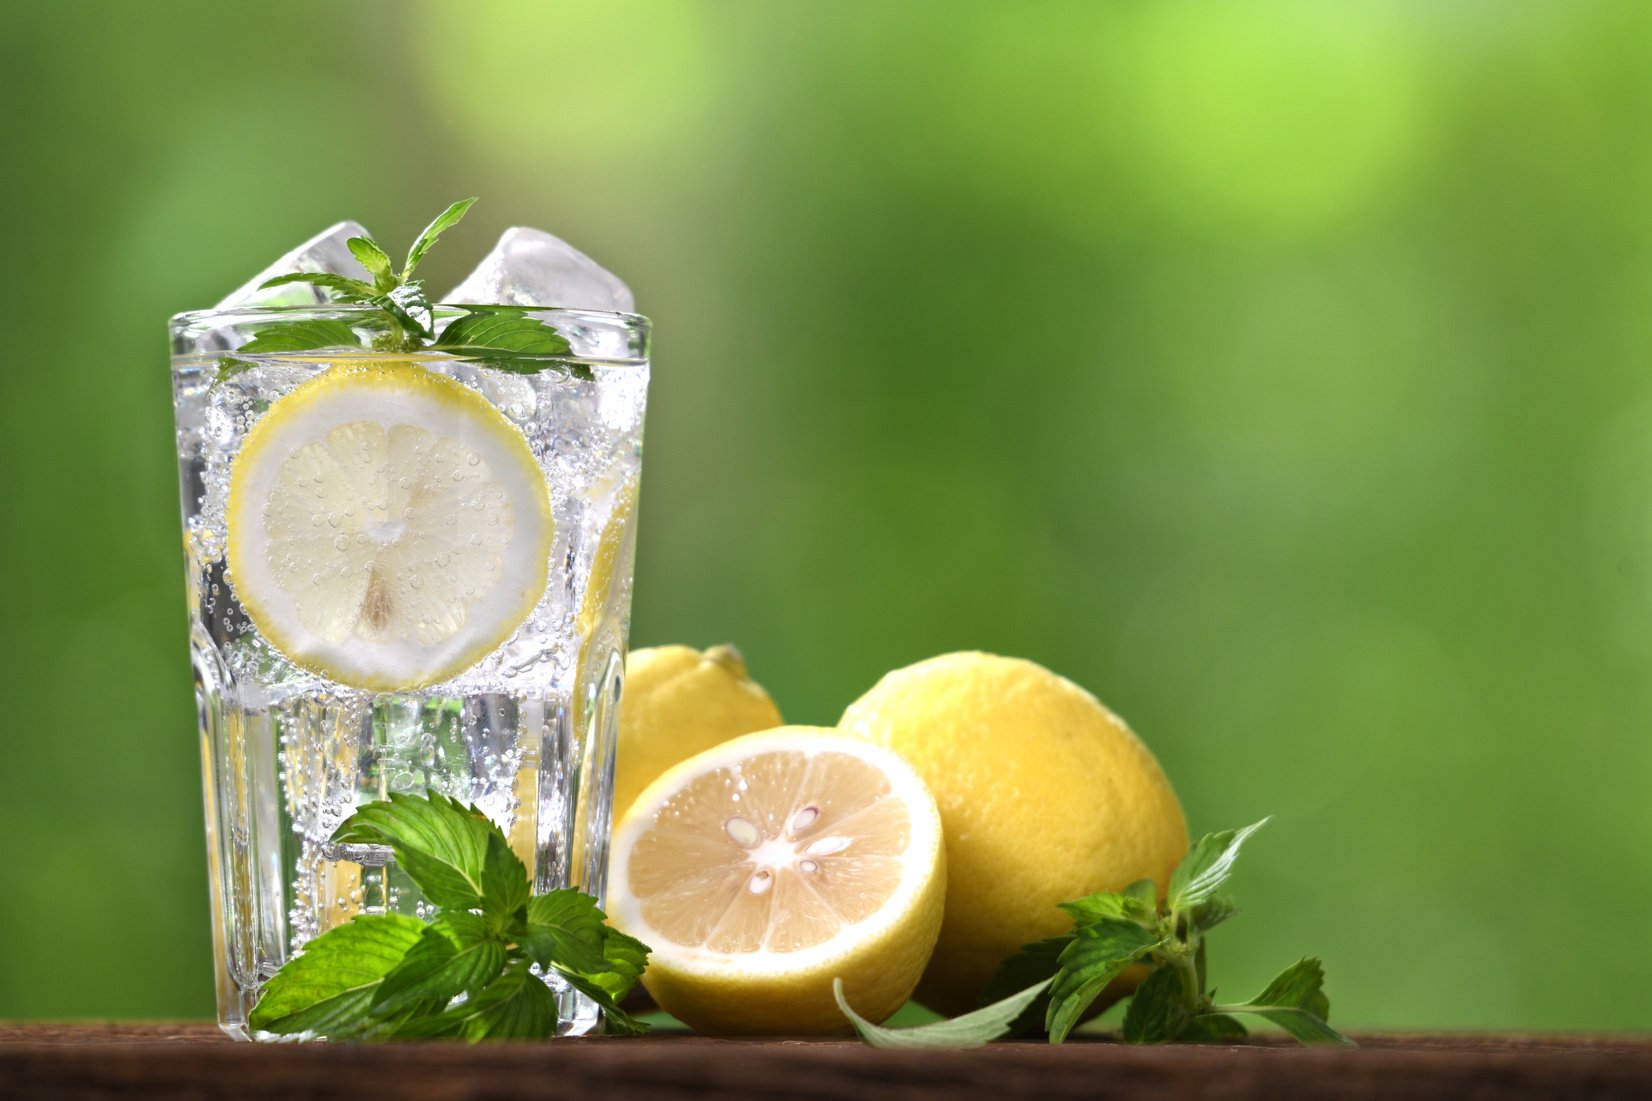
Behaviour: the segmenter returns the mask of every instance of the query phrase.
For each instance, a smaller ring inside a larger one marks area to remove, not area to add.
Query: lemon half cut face
[[[346,685],[377,691],[409,690],[452,678],[494,650],[521,625],[546,591],[553,528],[546,480],[522,433],[483,397],[460,382],[402,359],[364,359],[341,363],[310,379],[273,404],[248,434],[232,466],[227,515],[227,558],[235,594],[258,630],[293,663]]]
[[[849,1028],[832,995],[833,979],[842,979],[849,1002],[870,1019],[883,1020],[907,1000],[927,962],[941,923],[946,878],[939,812],[921,778],[892,751],[815,727],[782,727],[733,739],[674,765],[640,794],[614,832],[609,914],[617,927],[643,940],[654,949],[643,981],[661,1007],[700,1031],[715,1034],[841,1034]]]

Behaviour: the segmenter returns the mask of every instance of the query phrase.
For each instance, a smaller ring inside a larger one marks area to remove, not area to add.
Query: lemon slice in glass
[[[832,979],[842,977],[848,1002],[862,1015],[882,1021],[910,996],[934,945],[942,915],[945,869],[939,814],[921,778],[894,753],[867,742],[808,727],[783,727],[731,740],[676,765],[642,792],[618,828],[613,841],[609,914],[616,926],[653,947],[644,983],[661,1007],[698,1030],[714,1034],[833,1034],[850,1028],[833,1000]]]
[[[521,432],[481,395],[452,379],[402,359],[362,359],[337,364],[280,398],[250,430],[232,466],[227,513],[227,559],[235,594],[262,635],[295,663],[343,684],[380,692],[415,688],[453,678],[499,646],[527,618],[546,588],[553,528],[546,479]]]

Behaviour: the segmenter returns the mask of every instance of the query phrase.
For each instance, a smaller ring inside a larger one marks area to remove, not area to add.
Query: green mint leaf
[[[1303,1043],[1328,1043],[1356,1046],[1328,1024],[1329,1001],[1322,988],[1324,977],[1321,961],[1311,957],[1302,960],[1283,971],[1258,996],[1246,1003],[1216,1007],[1219,1012],[1229,1014],[1253,1014],[1264,1018],[1284,1029]]]
[[[585,976],[608,992],[616,1003],[623,1000],[636,985],[645,969],[651,949],[644,943],[611,927],[604,926],[603,956],[608,966],[606,970]]]
[[[450,1008],[435,1018],[410,1022],[396,1033],[397,1038],[459,1036],[473,1043],[485,1040],[542,1039],[554,1035],[558,1018],[556,997],[540,977],[534,975],[526,961],[516,961],[467,1002]]]
[[[1195,843],[1172,875],[1168,895],[1169,908],[1173,911],[1183,911],[1210,898],[1229,876],[1243,843],[1270,819],[1265,818],[1244,828],[1208,834]]]
[[[548,357],[565,357],[571,355],[571,347],[566,338],[552,327],[527,315],[523,309],[510,307],[477,308],[449,323],[432,346],[439,350],[473,359],[495,368],[520,373],[536,373],[550,366],[541,360]],[[582,368],[585,377],[589,377],[589,368]]]
[[[553,965],[553,969],[571,986],[593,1000],[601,1008],[604,1031],[612,1034],[623,1035],[638,1035],[648,1032],[648,1024],[624,1010],[619,1004],[619,998],[614,995],[607,986],[590,977],[569,972]]]
[[[326,348],[360,348],[361,340],[348,324],[340,320],[328,318],[315,318],[272,323],[260,327],[255,335],[238,349],[240,354],[262,354],[312,350]]]
[[[605,916],[592,898],[576,888],[567,888],[535,896],[527,903],[524,922],[513,932],[524,955],[542,968],[555,972],[572,986],[597,1002],[602,1011],[606,1031],[632,1035],[646,1030],[646,1025],[623,1010],[618,1003],[630,992],[646,968],[649,946],[607,925]]]
[[[213,381],[208,387],[214,387],[246,371],[253,369],[256,365],[251,361],[228,356],[221,356],[218,361],[216,371]]]
[[[1123,892],[1097,892],[1082,898],[1059,904],[1059,908],[1072,917],[1076,925],[1083,925],[1106,918],[1122,919],[1149,924],[1157,919],[1156,894],[1151,880],[1142,880],[1146,885],[1147,899],[1143,899],[1138,883]]]
[[[1248,1031],[1243,1024],[1236,1019],[1225,1014],[1210,1013],[1195,1017],[1183,1027],[1177,1039],[1188,1042],[1202,1042],[1228,1044],[1240,1042],[1248,1036]]]
[[[1052,1043],[1062,1042],[1103,988],[1127,967],[1160,944],[1157,934],[1128,919],[1103,918],[1075,930],[1074,938],[1059,957],[1060,970],[1051,984],[1046,1026]]]
[[[404,330],[421,341],[430,340],[434,324],[434,312],[421,283],[416,281],[399,285],[387,292],[372,299],[372,304],[389,313]]]
[[[250,1028],[280,1035],[307,1033],[339,1038],[366,1031],[373,1023],[369,1009],[382,983],[421,938],[426,927],[420,920],[393,913],[360,915],[308,942],[301,954],[289,960],[268,982],[248,1021]]]
[[[370,1006],[375,1016],[386,1017],[431,1006],[438,1011],[460,993],[474,994],[499,975],[506,962],[507,949],[476,915],[460,911],[438,916],[393,971],[384,980]]]
[[[1188,1016],[1181,976],[1173,968],[1160,967],[1153,970],[1131,996],[1121,1030],[1123,1039],[1132,1043],[1151,1043],[1168,1041],[1177,1037],[1185,1025]]]
[[[980,1047],[1007,1034],[1026,1009],[1044,995],[1051,981],[1045,980],[992,1004],[951,1019],[907,1028],[890,1029],[866,1020],[854,1011],[844,995],[842,979],[834,978],[833,993],[841,1012],[847,1017],[862,1040],[872,1047],[899,1049],[960,1049]]]
[[[475,999],[475,1015],[470,1017],[464,1034],[472,1041],[487,1040],[545,1039],[555,1035],[558,1022],[558,1007],[555,995],[540,977],[532,973],[524,963],[516,972],[508,972]]]
[[[651,950],[650,945],[610,927],[605,927],[603,953],[610,970],[596,977],[609,984],[616,998],[623,998],[633,989],[646,969]]]
[[[258,289],[263,290],[294,283],[307,283],[337,292],[339,301],[350,302],[359,302],[368,300],[378,292],[374,286],[363,281],[335,274],[313,273],[295,273],[275,277],[262,283]]]
[[[592,898],[576,888],[565,888],[535,896],[527,903],[525,924],[517,933],[517,941],[529,959],[543,967],[554,966],[561,970],[589,976],[608,971],[611,965],[604,953],[606,928],[604,915]]]
[[[1214,896],[1193,907],[1190,915],[1193,926],[1200,933],[1215,927],[1240,911],[1232,900],[1222,896]]]
[[[333,835],[333,842],[389,845],[399,866],[412,878],[427,900],[444,909],[468,910],[482,906],[483,876],[489,837],[499,829],[477,809],[432,792],[425,796],[390,794],[389,799],[361,806]]]
[[[979,1000],[981,1006],[992,1004],[1039,983],[1046,983],[1058,973],[1060,955],[1074,939],[1073,933],[1026,944],[1015,954],[1006,959],[985,986]],[[1027,1005],[1021,1016],[1010,1027],[1010,1035],[1023,1035],[1043,1031],[1048,1002],[1047,994],[1042,994]]]
[[[419,235],[409,252],[401,277],[404,281],[410,278],[420,262],[442,233],[456,224],[464,217],[470,207],[478,200],[475,196],[451,204]]]
[[[452,1009],[439,1012],[412,1012],[387,1023],[386,1029],[373,1038],[393,1040],[448,1039],[461,1038],[465,1021],[449,1015]]]
[[[529,901],[531,893],[531,885],[526,867],[501,832],[496,830],[489,834],[482,872],[482,906],[484,913],[492,920],[494,929],[502,930],[515,920]]]
[[[374,289],[381,292],[386,291],[397,285],[398,281],[391,259],[375,241],[366,237],[351,237],[345,243],[356,259],[374,276]]]

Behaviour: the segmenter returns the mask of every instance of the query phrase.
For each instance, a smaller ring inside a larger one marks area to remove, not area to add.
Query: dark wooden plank
[[[975,1051],[943,1053],[882,1052],[849,1042],[729,1041],[683,1036],[630,1039],[583,1038],[528,1045],[470,1047],[442,1044],[380,1046],[236,1044],[197,1024],[0,1024],[0,1098],[282,1098],[513,1101],[538,1095],[598,1100],[792,1097],[814,1101],[928,1098],[1155,1099],[1193,1098],[1232,1101],[1256,1098],[1434,1099],[1641,1098],[1652,1096],[1652,1039],[1634,1036],[1520,1035],[1365,1035],[1360,1050],[1306,1049],[1270,1041],[1223,1048],[1195,1046],[1135,1047],[1092,1038],[1059,1046],[1010,1042]]]

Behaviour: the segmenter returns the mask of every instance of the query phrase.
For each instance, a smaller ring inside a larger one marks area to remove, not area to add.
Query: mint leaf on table
[[[461,919],[474,919],[476,915],[461,912],[442,915],[425,928],[421,936],[382,983],[370,1006],[374,1014],[391,1015],[433,1003],[438,1010],[461,993],[475,993],[499,974],[507,959],[507,944],[487,930],[484,923],[470,924]]]
[[[1176,970],[1159,967],[1151,973],[1135,991],[1130,999],[1121,1029],[1122,1038],[1131,1043],[1150,1043],[1167,1041],[1178,1038],[1191,1015],[1185,1008],[1181,975]]]
[[[609,1033],[619,1035],[639,1035],[648,1031],[650,1025],[626,1011],[619,1003],[624,995],[615,995],[609,986],[588,975],[571,972],[559,967],[553,967],[567,984],[594,1001],[602,1011],[604,1028]]]
[[[619,1007],[646,967],[649,947],[609,926],[597,902],[574,887],[533,896],[528,870],[497,826],[476,808],[431,792],[425,796],[398,795],[359,808],[332,836],[336,844],[387,845],[399,865],[438,909],[429,922],[394,913],[364,915],[313,940],[269,981],[252,1015],[253,1027],[282,1034],[305,1034],[336,1039],[399,1039],[453,1036],[471,1041],[553,1036],[558,1022],[557,999],[540,973],[554,973],[598,1003],[606,1031],[627,1034],[645,1031],[646,1026]]]
[[[283,1036],[309,1032],[345,1038],[371,1025],[368,1009],[386,979],[423,936],[426,925],[414,918],[392,913],[359,915],[347,924],[334,927],[308,943],[302,953],[285,964],[267,983],[248,1021],[250,1028]]]
[[[537,975],[533,974],[527,962],[518,960],[468,1003],[451,1011],[464,1022],[460,1033],[468,1040],[542,1039],[554,1034],[558,1019],[557,997]]]
[[[1046,1024],[1052,1042],[1061,1043],[1105,987],[1127,967],[1150,952],[1162,942],[1157,934],[1132,921],[1116,918],[1103,918],[1076,929],[1074,939],[1059,956],[1060,968],[1051,985]]]
[[[1176,1038],[1183,1042],[1199,1042],[1229,1044],[1243,1041],[1249,1034],[1244,1025],[1232,1016],[1216,1013],[1206,1013],[1194,1018],[1183,1027]]]
[[[396,1039],[460,1038],[474,1043],[484,1040],[542,1039],[554,1034],[558,1018],[556,997],[525,961],[515,961],[474,996],[437,1014],[413,1018],[399,1024],[390,1037]]]
[[[573,987],[594,1000],[603,1008],[606,1023],[613,1031],[640,1032],[647,1028],[618,1005],[644,972],[650,948],[641,942],[608,926],[593,899],[576,889],[568,888],[535,896],[527,905],[525,921],[516,936],[526,956],[541,967],[555,972]]]
[[[527,956],[542,967],[549,967],[555,960],[579,974],[596,974],[609,968],[604,952],[605,919],[593,899],[573,887],[538,895],[528,902],[525,922],[516,937]]]
[[[1250,1014],[1260,1016],[1279,1026],[1303,1043],[1328,1043],[1353,1046],[1351,1042],[1328,1024],[1329,1000],[1322,990],[1324,977],[1321,962],[1316,958],[1305,958],[1279,974],[1256,998],[1245,1003],[1217,1007],[1222,1014]]]
[[[862,1040],[873,1047],[899,1049],[961,1049],[978,1047],[1008,1034],[1018,1018],[1045,993],[1049,980],[1037,983],[992,1004],[954,1018],[906,1028],[891,1029],[872,1023],[854,1011],[844,995],[842,979],[833,980],[833,993],[841,1012],[847,1017]]]
[[[1004,1030],[1020,1034],[1043,1029],[1055,1043],[1063,1042],[1106,987],[1133,963],[1150,969],[1130,998],[1121,1031],[1125,1040],[1142,1044],[1171,1041],[1233,1043],[1248,1035],[1238,1015],[1257,1015],[1283,1028],[1302,1043],[1351,1043],[1328,1024],[1329,1002],[1322,990],[1323,972],[1318,959],[1305,959],[1280,974],[1256,999],[1238,1005],[1218,1005],[1206,985],[1207,932],[1240,912],[1231,899],[1216,893],[1230,877],[1242,846],[1268,819],[1247,827],[1209,834],[1195,842],[1170,878],[1163,903],[1152,880],[1140,880],[1121,891],[1095,893],[1059,905],[1075,923],[1072,932],[1027,944],[1004,962],[982,992],[982,1001],[1002,1005],[1006,999],[1029,995]],[[868,1043],[885,1043],[887,1038],[857,1026]],[[948,1021],[921,1027],[942,1036]]]
[[[606,965],[605,969],[588,973],[592,981],[608,991],[614,1000],[623,999],[640,979],[647,966],[647,960],[651,950],[645,943],[605,924],[604,929],[603,954]]]
[[[1028,1004],[1009,1029],[1011,1036],[1044,1031],[1049,1002],[1047,987],[1059,969],[1059,958],[1068,945],[1075,939],[1072,932],[1024,945],[1015,955],[1007,958],[982,991],[978,1003],[983,1007],[998,1002],[1032,986],[1042,984],[1046,989]]]

